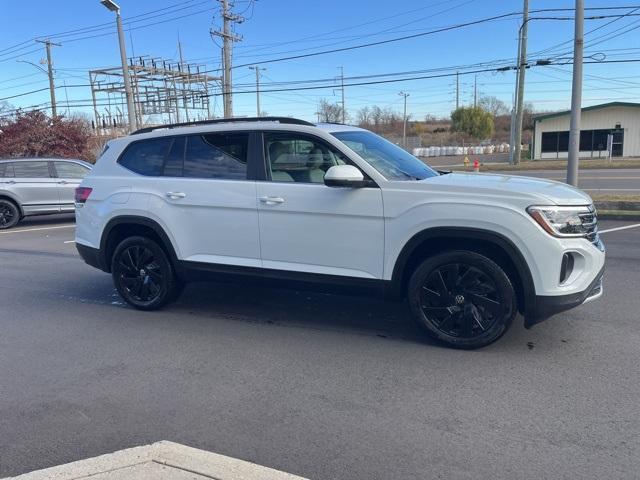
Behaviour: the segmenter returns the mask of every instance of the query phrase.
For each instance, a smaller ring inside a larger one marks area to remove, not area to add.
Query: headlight
[[[527,211],[545,231],[554,236],[559,237],[587,237],[595,232],[597,223],[594,206],[530,206]]]

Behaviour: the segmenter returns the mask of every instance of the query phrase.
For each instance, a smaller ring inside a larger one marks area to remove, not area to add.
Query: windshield
[[[438,176],[438,173],[418,159],[401,148],[371,132],[365,131],[346,131],[331,133],[337,138],[358,154],[388,180],[420,180],[431,177]]]

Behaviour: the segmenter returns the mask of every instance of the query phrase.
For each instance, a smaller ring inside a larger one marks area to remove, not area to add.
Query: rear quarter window
[[[0,163],[0,178],[12,178],[14,177],[13,168],[13,164],[11,163]]]
[[[118,161],[118,163],[129,170],[141,175],[150,176],[163,176],[163,171],[164,161],[172,142],[173,138],[157,138],[153,139],[137,141],[129,145],[125,150]]]

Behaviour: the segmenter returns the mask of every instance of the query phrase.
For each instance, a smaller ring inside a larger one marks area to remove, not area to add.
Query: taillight
[[[82,204],[86,202],[90,195],[92,191],[92,188],[86,187],[78,187],[75,191],[75,203]]]

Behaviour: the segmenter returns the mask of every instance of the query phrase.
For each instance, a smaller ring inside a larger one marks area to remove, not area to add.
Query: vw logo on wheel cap
[[[455,301],[457,305],[461,305],[464,304],[465,300],[465,297],[462,295],[456,295],[455,297]]]

